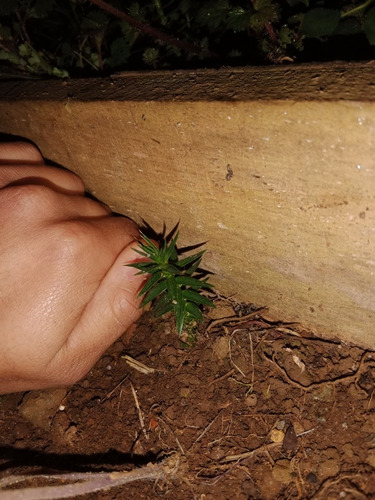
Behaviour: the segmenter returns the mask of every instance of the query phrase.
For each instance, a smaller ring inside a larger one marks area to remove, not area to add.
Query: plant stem
[[[349,17],[360,11],[365,9],[370,5],[372,4],[374,0],[367,0],[366,2],[346,12],[341,15],[341,18]]]
[[[145,23],[138,21],[122,11],[102,0],[88,0],[101,9],[123,20],[140,31],[167,44],[172,45],[187,52],[198,54],[200,53],[200,48],[194,45],[184,42],[161,31]]]
[[[267,31],[273,43],[277,45],[279,44],[278,39],[273,28],[271,23],[269,22],[265,22],[265,28]]]
[[[0,496],[2,500],[33,500],[70,498],[114,487],[118,487],[130,482],[144,480],[152,481],[172,479],[177,473],[179,462],[179,456],[175,454],[156,464],[152,464],[127,472],[89,473],[72,473],[57,475],[38,475],[12,476],[0,482],[0,487],[7,487],[26,480],[35,479],[59,480],[70,481],[70,483],[57,486],[27,487],[18,489],[0,489]]]

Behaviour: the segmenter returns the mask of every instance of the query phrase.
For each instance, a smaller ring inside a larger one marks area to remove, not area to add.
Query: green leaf
[[[287,3],[292,7],[296,6],[297,5],[302,4],[306,6],[307,8],[309,5],[309,0],[287,0]]]
[[[149,291],[146,296],[143,300],[141,304],[141,307],[145,306],[145,305],[153,300],[157,297],[163,292],[167,289],[167,282],[168,281],[164,280],[160,282],[157,285]],[[141,290],[139,294],[139,297],[143,295]]]
[[[206,305],[210,307],[214,306],[213,305],[211,301],[196,291],[191,289],[186,289],[182,291],[182,297],[186,299],[191,302],[193,302],[198,305]]]
[[[175,250],[177,241],[179,234],[177,233],[167,247],[166,245],[165,257],[166,261],[170,260],[173,256],[173,260],[175,260],[177,257],[177,253],[175,253]]]
[[[203,316],[201,311],[197,305],[191,302],[189,303],[187,303],[185,309],[188,314],[194,318],[197,322],[201,322],[203,320]]]
[[[178,262],[178,267],[180,268],[184,268],[193,263],[199,260],[198,266],[199,264],[202,256],[205,252],[204,250],[200,252],[191,256],[189,256],[183,259]]]
[[[183,327],[185,323],[185,302],[182,297],[181,287],[176,287],[176,291],[175,298],[173,301],[175,317],[176,317],[176,327],[179,334],[182,332]]]
[[[2,49],[0,51],[0,60],[5,60],[20,67],[26,66],[26,62],[22,59],[21,59],[19,55],[12,52],[8,52]]]
[[[8,26],[0,25],[0,38],[3,40],[7,40],[11,38],[11,31],[9,27]]]
[[[336,29],[334,33],[334,35],[353,35],[362,33],[362,27],[358,19],[357,19],[353,17],[348,17],[350,18],[345,18],[341,20]]]
[[[21,57],[25,57],[30,55],[30,51],[29,47],[25,44],[20,44],[19,47],[19,54]]]
[[[146,262],[137,262],[129,264],[127,266],[135,268],[141,271],[137,274],[146,273],[152,274],[160,269],[159,265],[149,261],[144,261]]]
[[[204,288],[210,288],[213,286],[204,280],[200,280],[189,276],[179,276],[177,277],[176,278],[176,283],[180,285],[183,285],[199,289]]]
[[[57,77],[60,78],[69,78],[69,74],[66,70],[55,67],[53,67],[52,71],[52,75]]]
[[[159,56],[159,51],[158,49],[153,47],[149,47],[144,50],[142,59],[145,64],[151,66],[155,65],[157,63]]]
[[[166,293],[164,293],[156,302],[152,312],[152,316],[157,317],[163,316],[165,314],[172,311],[174,307],[174,305],[170,300]]]
[[[293,42],[295,35],[294,31],[289,28],[286,26],[282,26],[279,31],[279,42],[281,47],[285,48],[290,44]]]
[[[129,15],[138,21],[145,21],[145,17],[144,10],[139,4],[138,2],[133,2],[128,9],[128,11]]]
[[[145,294],[161,279],[162,275],[163,274],[159,271],[152,275],[151,277],[148,281],[143,287],[139,294],[139,296],[141,296]]]
[[[56,8],[55,1],[53,0],[35,0],[34,4],[32,8],[29,13],[29,17],[32,18],[42,18],[46,17],[48,13]]]
[[[179,268],[172,264],[167,264],[165,268],[166,273],[175,274],[179,275],[181,272]]]
[[[250,12],[246,10],[241,6],[234,6],[228,13],[227,21],[228,27],[232,29],[234,32],[243,31],[248,27],[249,23],[250,16]]]
[[[178,296],[178,291],[180,287],[177,286],[176,278],[173,276],[166,278],[166,281],[168,290],[168,294],[170,298],[172,301],[176,301]]]
[[[85,31],[99,30],[103,30],[108,23],[111,18],[104,12],[99,10],[95,10],[89,12],[87,16],[82,21],[81,25],[81,29]]]
[[[19,0],[1,0],[0,5],[0,16],[6,16],[11,14],[17,9],[18,5],[17,5]]]
[[[306,37],[317,38],[332,35],[340,22],[341,14],[340,10],[335,9],[319,8],[321,7],[312,9],[305,14],[302,24],[302,32]]]
[[[119,37],[112,42],[110,46],[111,56],[106,60],[106,64],[111,67],[116,67],[126,63],[130,57],[131,51],[131,46],[127,40],[123,37]]]
[[[367,13],[365,17],[364,24],[364,31],[368,40],[370,44],[371,45],[375,45],[375,7],[372,7]]]
[[[202,7],[198,11],[196,16],[196,20],[197,24],[208,29],[210,31],[214,31],[218,29],[221,25],[225,24],[227,14],[229,10],[229,5],[227,0],[217,0],[213,2],[203,2]]]

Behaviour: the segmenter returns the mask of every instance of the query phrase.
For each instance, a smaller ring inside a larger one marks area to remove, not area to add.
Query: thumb
[[[70,366],[72,361],[79,366],[78,370],[77,379],[86,373],[106,349],[122,335],[141,315],[139,292],[147,279],[144,275],[137,275],[138,270],[127,265],[140,259],[135,251],[138,247],[138,243],[134,242],[122,251],[102,281],[96,292],[86,307],[77,325],[66,342],[64,350],[66,358],[70,360]]]

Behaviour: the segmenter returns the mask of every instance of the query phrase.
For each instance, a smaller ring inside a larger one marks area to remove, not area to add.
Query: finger
[[[59,366],[65,366],[67,383],[75,381],[84,376],[106,349],[115,341],[137,320],[141,313],[140,305],[141,299],[137,296],[145,281],[145,277],[137,274],[137,270],[126,265],[137,260],[137,254],[134,249],[138,247],[138,243],[134,243],[125,248],[120,254],[115,262],[102,281],[97,291],[86,307],[77,325],[54,360]]]
[[[34,165],[2,165],[0,160],[0,189],[10,184],[36,184],[48,186],[57,191],[64,192],[70,194],[84,194],[85,190],[83,182],[76,174],[60,168]]]
[[[6,142],[0,144],[0,163],[26,163],[43,164],[44,162],[43,158],[39,150],[32,144],[24,141],[18,142]]]
[[[86,196],[62,193],[58,192],[45,186],[35,185],[10,185],[1,191],[1,205],[8,218],[4,219],[4,224],[11,224],[27,229],[34,230],[37,223],[41,227],[48,227],[53,223],[76,222],[79,224],[81,220],[96,218],[108,217],[111,213],[110,209],[103,204]]]
[[[99,286],[101,281],[113,265],[121,251],[139,237],[139,230],[137,225],[131,220],[127,218],[108,215],[103,217],[63,221],[55,225],[54,230],[48,229],[47,236],[54,241],[62,242],[62,246],[67,243],[68,251],[71,255],[70,263],[72,267],[71,272],[76,268],[75,276],[81,276],[80,285],[82,289],[74,291],[82,297],[86,297],[85,303],[89,301]],[[61,258],[64,259],[64,251],[57,247],[57,251],[61,254]]]

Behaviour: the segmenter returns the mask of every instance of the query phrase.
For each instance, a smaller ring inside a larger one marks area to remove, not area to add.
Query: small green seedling
[[[164,238],[160,247],[145,235],[141,233],[140,249],[136,251],[143,257],[150,260],[129,264],[139,270],[139,274],[149,274],[150,278],[141,290],[139,296],[143,297],[141,308],[154,300],[153,316],[159,317],[173,310],[175,316],[177,331],[180,337],[184,330],[190,331],[193,326],[203,320],[201,306],[213,307],[213,304],[206,296],[202,295],[202,291],[212,289],[212,285],[207,282],[199,271],[199,267],[204,250],[179,260],[176,244],[179,234],[177,233],[171,240]]]

